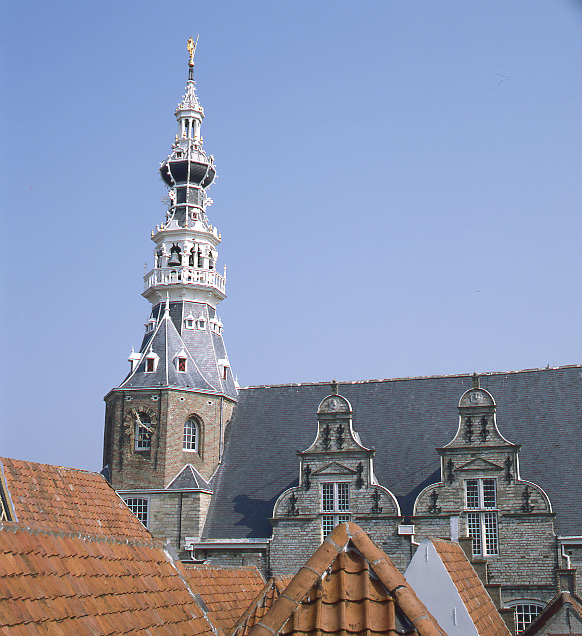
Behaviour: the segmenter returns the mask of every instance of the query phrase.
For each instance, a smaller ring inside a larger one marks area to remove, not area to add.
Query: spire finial
[[[192,37],[190,37],[187,43],[187,49],[189,53],[189,66],[193,67],[194,65],[194,56],[195,54],[198,41],[199,35],[197,34],[196,42],[195,43]]]
[[[337,380],[333,379],[331,385],[331,394],[333,395],[337,395],[338,393],[338,385]]]
[[[479,376],[475,371],[472,375],[472,387],[473,389],[477,389],[480,388],[480,380]]]

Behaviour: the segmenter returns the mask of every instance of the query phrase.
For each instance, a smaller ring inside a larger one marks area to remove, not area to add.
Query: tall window
[[[466,504],[467,514],[467,523],[469,536],[473,538],[473,556],[495,555],[499,554],[497,516],[497,512],[490,511],[497,509],[496,490],[496,480],[491,478],[467,479],[465,485]]]
[[[193,418],[189,418],[185,423],[184,427],[183,436],[183,451],[198,451],[199,441],[199,424],[197,420]]]
[[[514,606],[516,617],[516,633],[518,634],[525,630],[539,614],[543,608],[542,604],[528,603],[519,603]]]
[[[149,417],[141,413],[135,425],[135,450],[138,451],[149,450],[151,447],[151,421]]]
[[[128,498],[124,499],[125,502],[132,512],[133,512],[146,528],[148,527],[148,505],[149,503],[147,498],[133,497]]]
[[[349,494],[349,484],[345,482],[339,482],[335,483],[323,483],[321,496],[322,508],[322,530],[323,538],[329,535],[334,528],[340,523],[345,522],[350,520],[349,510],[350,509]]]

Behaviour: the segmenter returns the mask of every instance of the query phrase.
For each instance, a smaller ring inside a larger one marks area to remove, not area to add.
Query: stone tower
[[[200,536],[212,493],[208,483],[220,461],[225,429],[237,399],[237,390],[223,341],[223,326],[215,309],[225,297],[226,269],[222,274],[217,271],[218,252],[221,236],[209,221],[206,211],[210,202],[206,192],[216,175],[213,157],[204,151],[201,128],[204,112],[198,101],[193,75],[195,43],[189,39],[189,74],[185,94],[175,112],[178,129],[170,154],[160,165],[160,174],[168,190],[166,219],[151,232],[154,246],[154,268],[144,276],[145,287],[143,295],[153,304],[140,348],[129,356],[130,370],[124,381],[107,394],[104,442],[105,473],[113,486],[154,534],[166,537],[178,548],[184,547],[184,537]]]

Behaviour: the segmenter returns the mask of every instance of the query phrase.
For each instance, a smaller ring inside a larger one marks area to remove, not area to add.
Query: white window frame
[[[152,434],[151,425],[151,419],[148,418],[145,422],[141,419],[135,422],[135,438],[134,449],[139,452],[144,451],[149,451],[151,448],[151,440]],[[147,444],[144,442],[147,438]]]
[[[468,534],[473,538],[473,556],[499,556],[499,539],[497,509],[497,480],[493,478],[474,478],[465,480],[465,505]]]
[[[149,497],[137,496],[126,496],[122,498],[132,512],[146,528],[148,528],[149,522],[149,518],[150,502]]]
[[[197,319],[196,324],[197,329],[202,330],[206,330],[206,322],[205,318],[201,317]]]
[[[157,370],[159,360],[159,356],[154,352],[150,352],[149,354],[145,356],[145,373],[155,373]],[[148,370],[148,360],[152,361],[153,368],[152,370]]]
[[[185,421],[183,429],[183,445],[182,447],[184,452],[198,452],[199,450],[200,433],[201,429],[200,423],[197,417],[191,416]],[[185,428],[190,421],[193,425],[194,434],[193,435]]]
[[[349,522],[351,517],[350,512],[350,482],[322,482],[320,490],[322,518],[322,539],[325,539],[333,530],[337,525],[343,522]]]
[[[465,480],[465,508],[468,510],[497,510],[497,480],[494,478],[474,478]],[[477,505],[470,505],[473,503],[469,499],[469,485],[471,483],[472,491],[475,492],[474,486],[476,486],[477,501]],[[493,504],[492,506],[490,497],[491,491],[491,485],[493,488]]]
[[[544,603],[538,600],[529,600],[525,599],[508,603],[508,607],[512,607],[515,612],[516,634],[519,634],[525,630],[541,612],[545,607]],[[537,612],[532,611],[532,608],[536,608]]]

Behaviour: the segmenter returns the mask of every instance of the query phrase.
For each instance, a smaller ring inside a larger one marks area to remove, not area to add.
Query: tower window
[[[196,419],[192,417],[187,420],[184,425],[183,438],[183,451],[198,451],[200,430],[199,423]]]
[[[187,359],[181,357],[177,359],[177,368],[178,372],[185,373],[187,369]]]
[[[203,330],[207,329],[206,328],[206,322],[204,318],[200,317],[197,321],[197,325],[198,329]]]
[[[141,451],[150,450],[151,446],[151,421],[147,415],[140,415],[135,424],[135,451]]]
[[[149,502],[147,498],[135,497],[129,497],[124,499],[125,502],[130,509],[142,523],[147,529],[148,526],[148,514]]]
[[[155,360],[151,358],[147,358],[146,361],[146,372],[151,373],[153,373],[155,365],[154,364]]]

